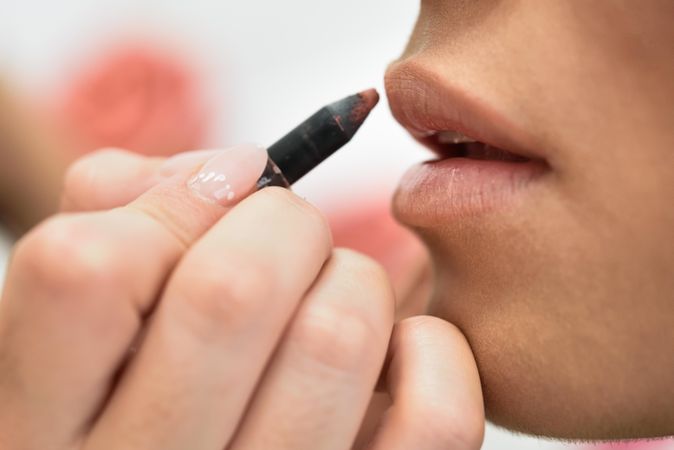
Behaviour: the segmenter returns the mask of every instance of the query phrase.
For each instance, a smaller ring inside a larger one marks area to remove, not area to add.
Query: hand
[[[294,449],[351,448],[388,353],[383,382],[394,402],[371,441],[375,449],[479,448],[483,424],[481,393],[475,364],[464,338],[453,326],[434,318],[412,318],[399,323],[393,333],[394,300],[388,280],[379,265],[354,252],[332,248],[329,228],[319,212],[289,191],[272,187],[241,199],[257,177],[249,161],[262,158],[251,149],[216,153],[199,153],[164,162],[112,150],[87,157],[70,170],[63,199],[66,209],[86,212],[60,214],[41,225],[18,243],[11,262],[0,312],[0,448],[5,449]],[[236,195],[227,206],[205,197],[214,191],[208,186],[196,185],[201,195],[185,183],[205,160],[215,156],[207,166],[247,166],[234,175]]]

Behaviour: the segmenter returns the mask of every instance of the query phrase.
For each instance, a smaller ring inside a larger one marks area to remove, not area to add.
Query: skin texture
[[[419,68],[445,83],[464,86],[522,126],[548,157],[549,173],[529,185],[509,206],[481,214],[457,216],[444,221],[422,221],[398,207],[398,217],[420,235],[432,253],[436,276],[431,313],[456,324],[465,334],[477,359],[489,418],[499,425],[524,432],[567,438],[631,438],[674,434],[674,358],[671,350],[674,342],[674,211],[671,206],[674,195],[674,111],[674,26],[674,2],[653,0],[637,3],[626,1],[424,0],[416,27],[403,56],[389,68],[387,84],[402,76],[401,65]]]
[[[405,450],[409,448],[475,450],[482,445],[484,413],[478,373],[470,348],[461,332],[448,322],[429,316],[408,317],[394,324],[395,295],[385,270],[371,259],[353,251],[334,248],[327,220],[318,210],[288,190],[268,187],[236,203],[218,203],[204,196],[213,190],[205,180],[194,186],[197,172],[225,170],[241,155],[240,150],[197,152],[167,162],[110,149],[81,159],[68,171],[62,213],[46,221],[21,239],[13,252],[0,309],[0,448],[10,450],[190,449],[195,450],[338,449]],[[361,427],[367,412],[371,428]],[[226,179],[245,187],[247,180]],[[374,408],[368,409],[378,386]],[[260,176],[251,172],[250,185]]]

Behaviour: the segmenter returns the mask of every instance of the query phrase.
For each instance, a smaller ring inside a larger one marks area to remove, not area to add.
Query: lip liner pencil
[[[269,157],[266,168],[256,185],[257,189],[272,186],[288,187],[304,176],[331,155],[351,140],[377,103],[380,97],[375,89],[370,89],[345,98],[323,107],[267,149]]]

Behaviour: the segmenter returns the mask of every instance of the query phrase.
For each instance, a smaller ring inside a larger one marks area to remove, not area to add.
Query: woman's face
[[[440,154],[440,160],[415,167],[404,177],[393,202],[397,218],[418,232],[431,250],[437,277],[431,312],[457,324],[467,336],[479,365],[489,417],[496,423],[522,431],[562,437],[632,437],[674,434],[674,129],[674,2],[667,0],[626,1],[453,0],[423,0],[417,24],[405,53],[387,72],[387,90],[394,116],[410,131]],[[455,130],[498,149],[478,144],[446,144],[456,138],[444,130]]]

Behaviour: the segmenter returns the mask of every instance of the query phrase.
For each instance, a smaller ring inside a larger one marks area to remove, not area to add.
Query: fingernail
[[[177,154],[167,159],[159,168],[159,172],[158,173],[161,178],[169,178],[179,174],[190,174],[198,167],[203,164],[215,155],[222,150],[196,150]]]
[[[214,156],[201,168],[197,174],[188,181],[188,186],[196,193],[201,196],[224,206],[234,204],[241,200],[250,193],[258,179],[262,174],[267,163],[268,156],[266,151],[263,147],[254,145],[242,145],[220,151]]]

